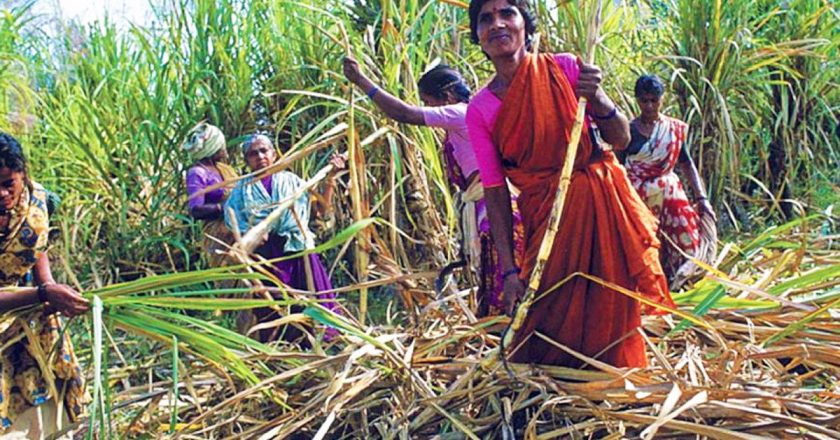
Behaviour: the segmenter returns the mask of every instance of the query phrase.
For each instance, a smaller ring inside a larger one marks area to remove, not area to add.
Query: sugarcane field
[[[0,15],[0,440],[134,439],[504,439],[840,439],[840,3],[833,0],[50,0],[2,0]]]

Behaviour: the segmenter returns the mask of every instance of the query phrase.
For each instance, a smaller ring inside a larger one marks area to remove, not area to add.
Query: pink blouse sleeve
[[[577,81],[580,74],[580,69],[578,63],[578,58],[572,54],[568,53],[561,53],[559,54],[555,54],[555,61],[559,67],[563,70],[567,77],[572,88],[576,88]]]
[[[483,187],[488,188],[504,185],[505,179],[500,155],[492,139],[492,129],[488,124],[484,116],[479,109],[481,102],[480,96],[477,95],[470,104],[467,110],[466,121],[471,145],[475,154]]]
[[[466,108],[464,104],[451,105],[436,107],[420,107],[420,110],[423,115],[426,126],[442,128],[448,130],[463,128]]]
[[[561,53],[559,54],[555,54],[555,61],[565,74],[573,90],[576,86],[580,73],[579,59],[575,55],[568,53]],[[587,110],[586,121],[589,125],[593,124]],[[588,111],[592,103],[587,103],[587,109]]]

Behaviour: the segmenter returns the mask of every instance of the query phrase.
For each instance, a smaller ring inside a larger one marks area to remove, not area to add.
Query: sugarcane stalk
[[[349,86],[348,95],[348,125],[347,132],[349,172],[350,176],[350,196],[352,205],[354,221],[359,221],[365,218],[367,210],[361,187],[364,181],[364,159],[358,142],[355,124],[355,117],[354,88]],[[365,231],[361,231],[356,241],[355,263],[358,283],[364,283],[367,278],[367,268],[369,260],[367,247],[368,235]],[[367,297],[368,292],[366,287],[360,288],[359,321],[364,326],[368,304]],[[339,22],[339,27],[344,43],[345,55],[349,57],[353,55],[349,37],[343,24]]]
[[[305,276],[307,284],[307,290],[312,292],[316,292],[312,270],[311,261],[309,256],[304,256],[303,259]],[[293,216],[296,223],[301,230],[304,230],[304,224],[300,217],[296,211],[293,206],[290,207],[290,211]]]
[[[499,352],[502,361],[507,367],[505,347],[509,347],[513,340],[516,333],[522,326],[530,308],[533,303],[540,285],[545,266],[551,254],[564,209],[569,186],[583,126],[587,101],[586,97],[580,97],[574,122],[551,212],[547,229],[540,246],[536,263],[530,275],[525,295],[517,307],[512,321],[503,337]],[[594,53],[598,38],[602,5],[601,0],[597,0],[594,12],[590,18],[587,33],[587,44],[586,63],[592,63],[594,59]]]

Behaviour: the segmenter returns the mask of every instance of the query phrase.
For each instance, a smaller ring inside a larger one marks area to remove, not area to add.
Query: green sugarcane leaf
[[[143,305],[184,310],[226,311],[245,310],[263,307],[296,305],[300,301],[288,300],[270,300],[248,299],[213,298],[189,298],[151,296],[147,297],[120,297],[104,301],[106,305],[110,306],[133,305]]]
[[[817,285],[836,278],[840,276],[840,264],[835,264],[815,269],[803,275],[777,284],[768,289],[767,292],[775,295],[780,295],[792,290],[800,289]]]
[[[825,313],[830,309],[837,307],[840,303],[840,297],[834,300],[815,311],[810,313],[801,319],[787,326],[782,330],[766,339],[763,344],[765,348],[795,333],[806,329],[806,326],[820,316]]]
[[[212,322],[196,318],[186,315],[148,308],[145,308],[140,311],[160,319],[182,323],[186,326],[193,326],[201,330],[205,335],[217,338],[217,342],[231,349],[235,349],[240,350],[244,348],[250,348],[262,353],[271,354],[277,353],[277,350],[267,345],[239,333],[232,331]]]

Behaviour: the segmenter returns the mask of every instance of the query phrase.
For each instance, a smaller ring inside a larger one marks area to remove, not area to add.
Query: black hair
[[[418,82],[418,87],[421,93],[440,99],[446,99],[448,93],[450,90],[459,102],[468,103],[472,93],[461,74],[456,70],[445,64],[440,64],[422,75]]]
[[[636,97],[640,97],[644,94],[652,94],[658,98],[663,96],[665,91],[665,86],[658,76],[649,74],[640,76],[636,82],[634,92]]]
[[[525,23],[526,45],[526,50],[530,51],[532,47],[533,37],[537,28],[537,20],[530,7],[527,0],[507,0],[509,4],[517,8],[517,9],[522,16]],[[469,6],[468,12],[470,23],[470,39],[475,44],[479,44],[478,31],[477,33],[478,21],[478,17],[484,4],[490,0],[471,0]]]
[[[7,168],[14,172],[21,172],[24,176],[24,182],[31,190],[32,186],[27,167],[27,162],[21,146],[19,142],[14,137],[9,134],[4,132],[0,132],[0,168]]]

